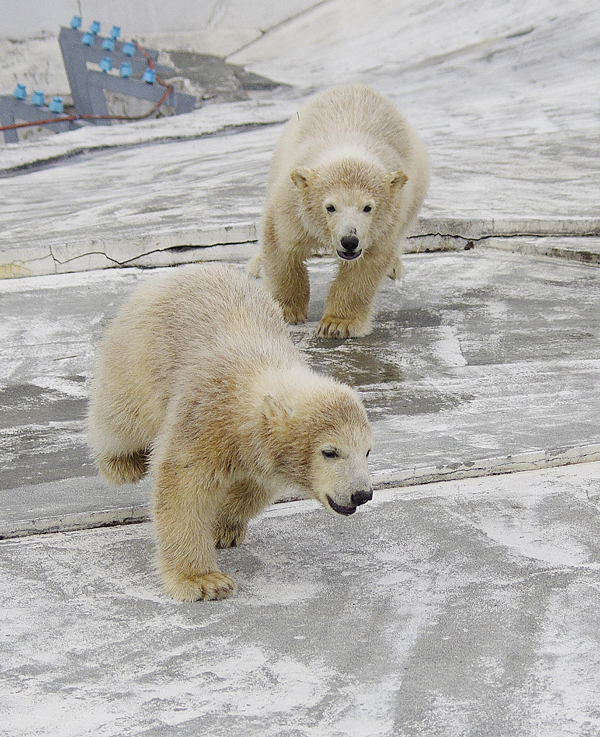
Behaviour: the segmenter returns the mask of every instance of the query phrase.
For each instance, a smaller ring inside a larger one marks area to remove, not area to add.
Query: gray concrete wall
[[[70,0],[32,0],[26,3],[9,2],[0,15],[0,37],[29,37],[44,32],[56,33],[60,25],[68,24],[72,16],[81,9],[83,24],[87,29],[93,20],[101,21],[104,30],[110,30],[113,24],[120,25],[126,35],[143,34],[229,30],[254,28],[264,30],[268,29],[303,10],[317,4],[316,0],[286,0],[282,4],[259,0],[249,3],[238,0],[210,0],[204,3],[193,0],[172,0],[168,4],[157,0],[132,0],[124,4],[121,0],[104,0],[97,2]]]

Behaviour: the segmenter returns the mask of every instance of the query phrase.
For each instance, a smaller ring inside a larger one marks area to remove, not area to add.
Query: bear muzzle
[[[340,246],[337,250],[338,255],[344,260],[350,261],[356,259],[361,255],[362,251],[360,247],[360,242],[358,237],[354,235],[345,235],[340,238]]]
[[[357,507],[366,503],[371,500],[373,495],[371,488],[353,492],[351,496],[351,502],[353,506],[345,506],[338,504],[327,494],[327,500],[330,506],[335,512],[344,516],[349,516],[355,513]]]

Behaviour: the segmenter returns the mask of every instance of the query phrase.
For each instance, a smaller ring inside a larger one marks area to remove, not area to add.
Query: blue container
[[[82,21],[81,16],[77,15],[74,15],[70,22],[71,28],[75,29],[79,29],[81,27]]]
[[[14,97],[19,100],[25,100],[27,97],[26,87],[24,84],[18,83],[13,93]]]
[[[93,21],[90,27],[90,32],[95,35],[96,34],[100,33],[101,26],[99,21]]]
[[[55,113],[63,113],[64,111],[63,102],[62,97],[58,96],[54,96],[52,101],[48,106],[51,111]]]
[[[133,42],[128,42],[123,45],[122,49],[122,53],[130,57],[134,56],[136,51],[136,48]]]
[[[148,67],[145,71],[142,78],[143,81],[149,84],[154,84],[155,82],[155,71],[151,69]]]
[[[112,70],[112,61],[110,57],[104,56],[99,63],[99,66],[103,73],[107,73],[108,71]]]
[[[132,77],[133,76],[133,72],[131,64],[128,62],[122,62],[120,69],[120,73],[121,77],[128,78]]]
[[[94,36],[91,32],[87,32],[82,35],[81,41],[84,45],[89,46],[93,45],[94,40]]]
[[[40,107],[44,106],[45,102],[44,97],[44,92],[40,90],[35,90],[33,95],[31,101],[34,106]]]
[[[113,25],[113,26],[110,33],[110,37],[114,40],[118,39],[120,35],[120,27],[116,25]]]
[[[104,50],[109,51],[113,51],[114,49],[114,39],[110,38],[111,37],[106,37],[102,42],[101,46]]]

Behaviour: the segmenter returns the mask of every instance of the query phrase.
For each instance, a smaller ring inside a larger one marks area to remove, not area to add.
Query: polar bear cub
[[[303,323],[307,319],[309,299],[309,279],[305,261],[316,252],[328,251],[337,257],[339,268],[330,289],[318,331],[321,336],[336,338],[364,336],[370,332],[372,305],[378,289],[386,274],[394,279],[402,273],[400,250],[402,240],[420,210],[428,185],[427,155],[419,138],[389,100],[364,85],[350,85],[328,89],[311,98],[285,126],[275,150],[270,172],[262,220],[261,251],[249,266],[249,274],[259,276],[262,268],[266,286],[282,307],[285,319],[291,323]]]
[[[372,497],[367,461],[372,441],[371,429],[363,406],[351,388],[313,372],[291,341],[279,307],[261,286],[233,268],[221,265],[196,265],[173,270],[140,286],[107,328],[99,347],[89,409],[89,440],[101,474],[112,484],[137,482],[149,470],[153,478],[153,511],[157,540],[157,561],[166,592],[177,600],[220,599],[234,591],[234,580],[217,569],[215,548],[239,545],[245,538],[247,522],[284,490],[319,500],[327,509],[347,517]]]

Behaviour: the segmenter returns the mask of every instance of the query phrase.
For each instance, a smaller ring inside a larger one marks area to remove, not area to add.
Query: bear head
[[[358,398],[350,388],[332,381],[316,390],[285,396],[269,394],[264,397],[263,414],[268,425],[275,468],[290,484],[299,486],[309,496],[316,499],[329,510],[345,516],[353,514],[358,506],[372,499],[372,490],[367,461],[372,445],[372,433],[364,408]]]
[[[315,168],[299,167],[290,172],[292,180],[300,192],[303,218],[310,226],[310,230],[343,261],[348,262],[356,260],[376,242],[382,233],[388,229],[394,216],[396,196],[407,181],[407,176],[401,171],[385,172],[377,163],[349,157],[332,160]]]

